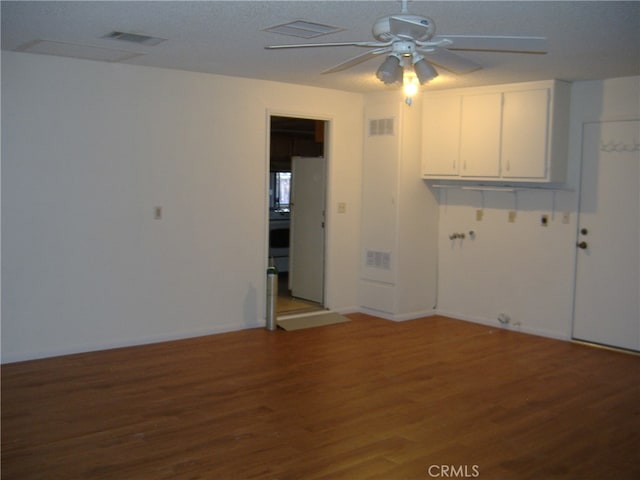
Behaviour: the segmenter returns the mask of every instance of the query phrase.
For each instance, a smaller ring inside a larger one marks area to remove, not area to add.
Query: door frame
[[[265,176],[264,214],[265,221],[264,232],[264,272],[268,268],[269,262],[269,196],[271,132],[271,116],[312,120],[325,121],[323,148],[323,152],[325,171],[324,187],[325,191],[324,246],[323,273],[323,296],[321,306],[328,309],[328,262],[330,250],[328,241],[331,224],[331,217],[329,208],[331,191],[330,184],[332,165],[331,145],[333,120],[332,116],[306,112],[266,108],[265,113]],[[262,291],[266,306],[267,279],[265,274]],[[265,320],[266,312],[263,307]]]

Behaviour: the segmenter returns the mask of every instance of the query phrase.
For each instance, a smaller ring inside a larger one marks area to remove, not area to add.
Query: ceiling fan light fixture
[[[412,97],[416,95],[418,91],[419,87],[419,82],[415,74],[405,72],[403,79],[403,90],[406,97]]]
[[[416,76],[419,85],[423,85],[439,76],[434,65],[456,74],[466,74],[481,69],[481,65],[456,53],[456,51],[507,52],[514,53],[546,53],[546,37],[514,36],[446,35],[435,35],[436,29],[434,21],[428,17],[410,14],[407,9],[408,0],[402,0],[403,5],[400,13],[380,17],[374,24],[372,32],[376,41],[366,41],[307,43],[276,45],[269,45],[264,48],[271,50],[319,47],[335,47],[350,46],[365,47],[369,50],[334,66],[322,72],[323,74],[338,72],[352,67],[382,54],[387,55],[376,72],[376,77],[386,85],[403,84],[403,74],[405,70]],[[303,27],[310,22],[299,21],[284,25],[289,29]]]
[[[422,57],[415,61],[414,62],[413,67],[417,77],[420,85],[424,85],[424,84],[438,76],[437,70]]]
[[[376,75],[379,80],[388,85],[401,81],[403,73],[403,70],[400,58],[392,53],[384,61],[378,69]]]

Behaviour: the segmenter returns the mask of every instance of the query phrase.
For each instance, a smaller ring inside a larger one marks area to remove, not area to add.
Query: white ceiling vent
[[[124,32],[117,31],[113,31],[102,38],[108,39],[112,39],[130,42],[133,43],[152,46],[160,43],[167,40],[167,39],[140,34]]]
[[[341,31],[343,30],[342,28],[321,24],[300,20],[289,22],[289,23],[278,25],[264,29],[264,31],[290,36],[309,39]]]
[[[100,61],[113,62],[120,62],[137,56],[144,55],[144,53],[113,49],[84,45],[46,40],[35,40],[19,47],[16,51],[39,54],[67,57]]]

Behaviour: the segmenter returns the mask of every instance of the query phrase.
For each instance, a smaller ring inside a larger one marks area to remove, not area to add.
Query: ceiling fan
[[[483,68],[480,64],[457,54],[453,51],[473,51],[546,54],[546,38],[531,36],[485,36],[463,35],[435,35],[435,24],[430,17],[408,13],[407,0],[402,0],[401,13],[382,17],[375,21],[372,30],[375,41],[291,44],[266,46],[265,49],[289,49],[296,48],[353,46],[369,48],[367,52],[358,55],[322,72],[326,74],[341,71],[383,54],[388,55],[377,71],[377,77],[386,84],[402,82],[404,68],[412,69],[421,85],[436,77],[438,73],[434,66],[443,68],[456,74],[464,74]]]

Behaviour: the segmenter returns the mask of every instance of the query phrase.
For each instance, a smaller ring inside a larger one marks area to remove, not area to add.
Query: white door
[[[586,123],[583,128],[583,158],[581,186],[573,338],[640,351],[640,310],[639,306],[640,290],[640,167],[640,121],[614,121],[606,122]]]
[[[322,304],[323,300],[324,275],[325,211],[325,159],[321,157],[292,157],[291,215],[291,227],[289,284],[293,296]]]

